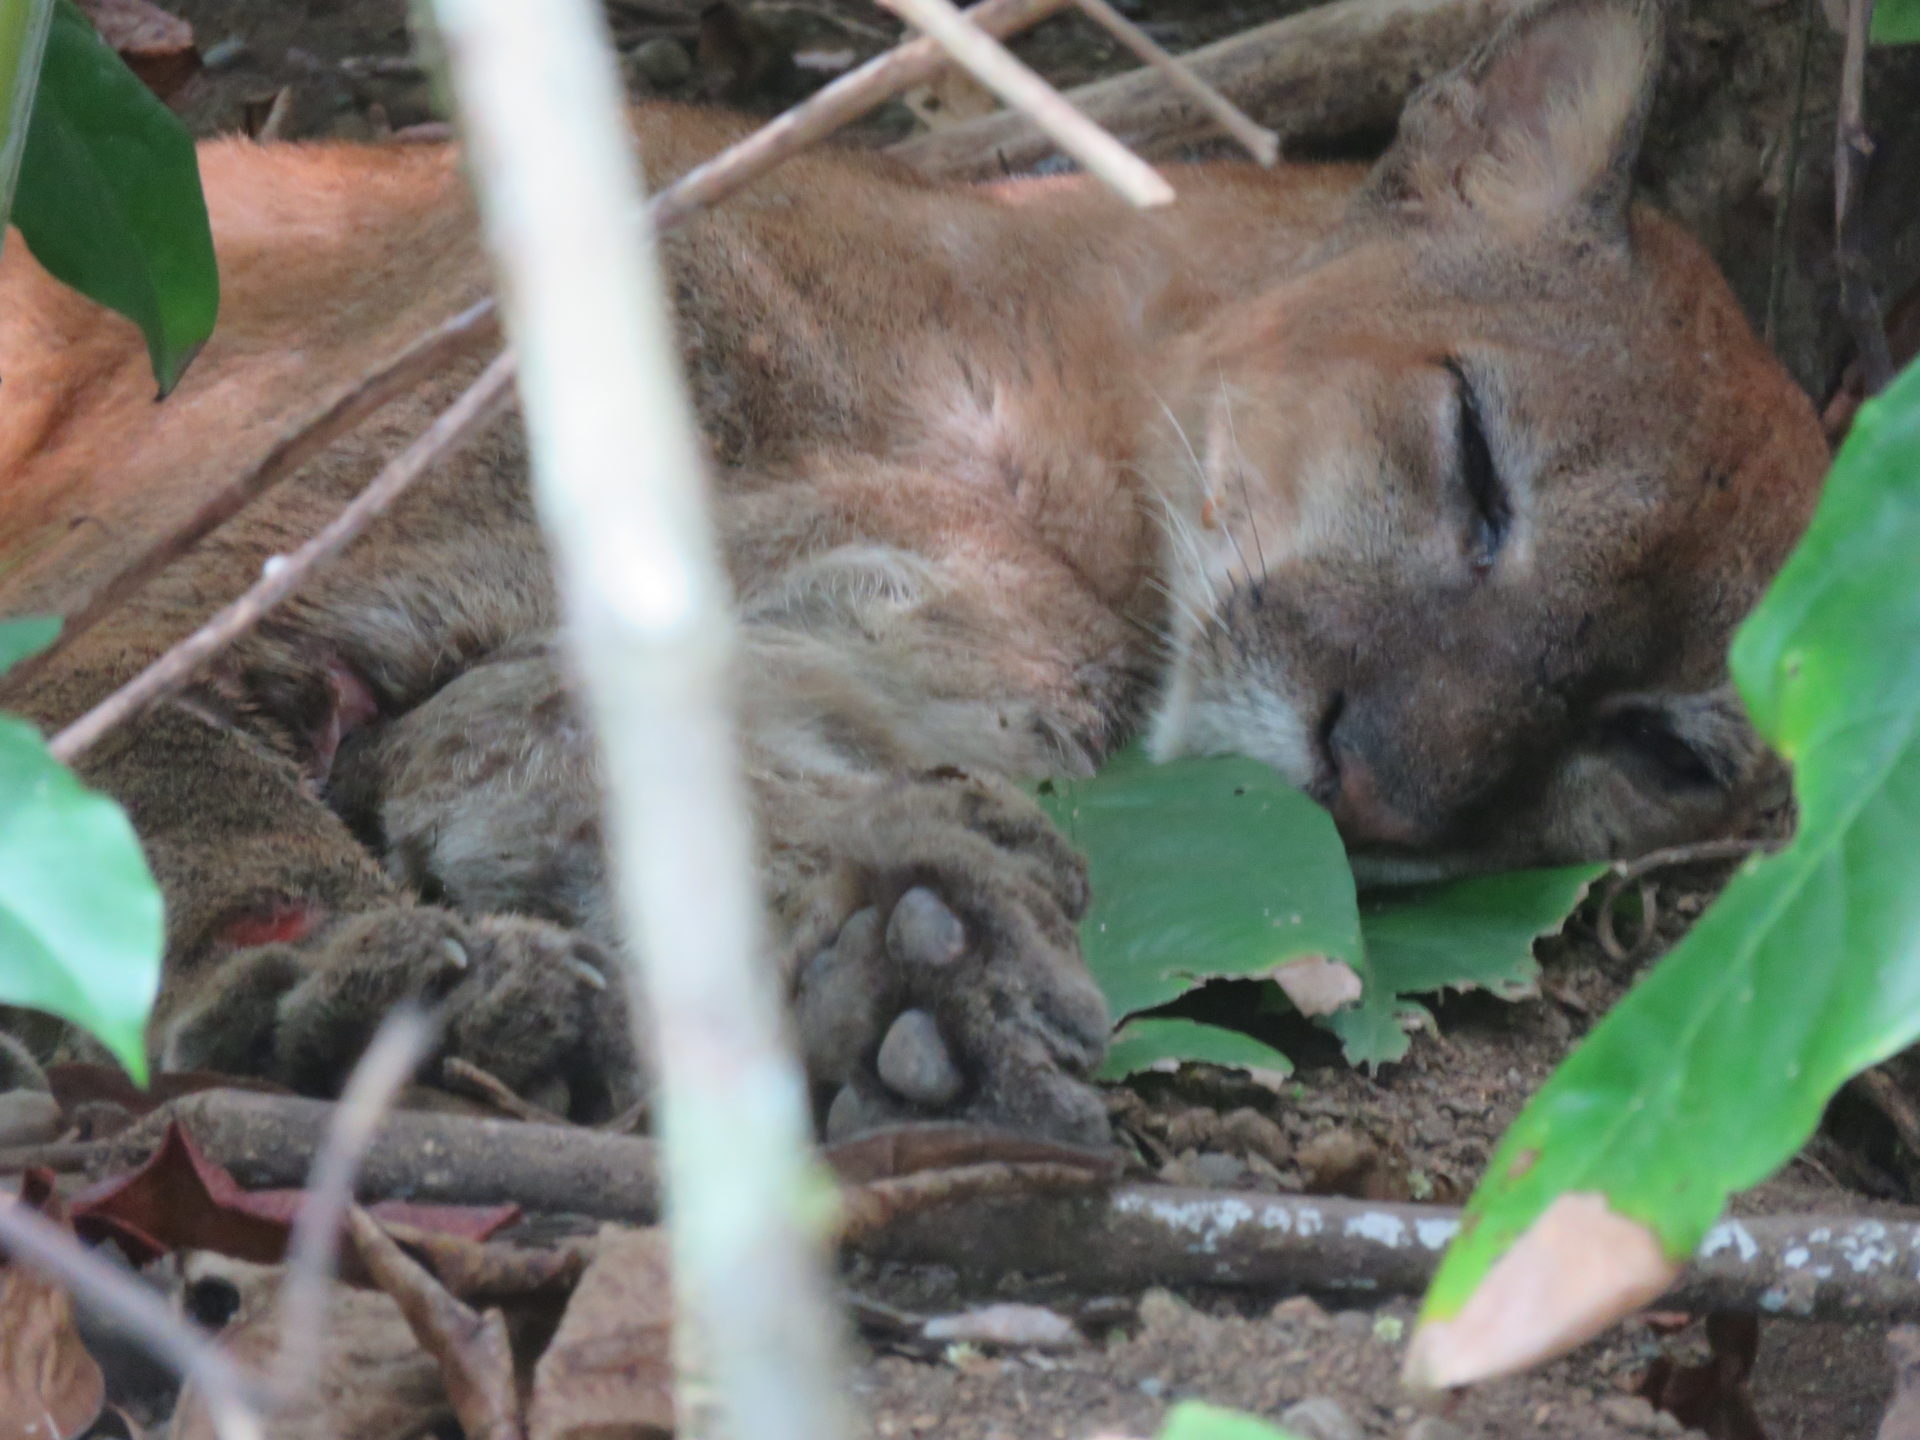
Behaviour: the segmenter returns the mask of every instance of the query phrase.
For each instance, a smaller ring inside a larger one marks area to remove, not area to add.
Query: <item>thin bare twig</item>
[[[1262,126],[1196,74],[1183,61],[1164,50],[1152,37],[1104,0],[1074,0],[1080,10],[1112,34],[1139,59],[1165,76],[1168,81],[1196,102],[1263,167],[1272,167],[1279,159],[1279,135]]]
[[[1854,339],[1864,386],[1863,398],[1874,396],[1891,378],[1893,366],[1885,328],[1871,285],[1871,274],[1859,225],[1866,165],[1874,147],[1863,117],[1864,72],[1874,0],[1847,0],[1845,44],[1835,140],[1835,256],[1839,282],[1841,312]]]
[[[665,231],[704,207],[708,209],[761,174],[856,119],[885,100],[933,78],[950,64],[945,50],[933,38],[923,37],[907,42],[848,73],[762,127],[714,159],[694,168],[654,197],[649,207],[656,229]],[[965,18],[986,34],[1001,38],[1025,28],[1069,5],[1072,0],[986,0],[965,12]]]
[[[263,1388],[170,1310],[157,1292],[91,1253],[69,1234],[18,1203],[0,1204],[0,1242],[19,1261],[28,1263],[61,1281],[76,1299],[111,1317],[158,1360],[195,1383],[202,1392],[209,1418],[221,1440],[265,1440],[261,1415],[270,1402]]]
[[[1779,841],[1762,838],[1735,838],[1703,841],[1661,849],[1633,859],[1613,862],[1599,899],[1596,920],[1596,937],[1607,955],[1618,962],[1636,957],[1654,936],[1658,913],[1655,887],[1646,878],[1661,870],[1686,865],[1741,859],[1778,849]],[[1615,904],[1627,885],[1639,881],[1643,915],[1633,945],[1623,946],[1617,938],[1614,921]]]
[[[1920,1108],[1893,1076],[1882,1068],[1874,1067],[1862,1072],[1850,1083],[1856,1092],[1872,1104],[1893,1127],[1901,1143],[1914,1160],[1920,1160]]]
[[[459,1090],[494,1106],[513,1119],[544,1124],[559,1125],[567,1123],[565,1118],[522,1097],[492,1072],[459,1056],[449,1056],[439,1066],[440,1083],[448,1089]]]
[[[267,612],[293,594],[315,568],[339,554],[418,479],[475,432],[507,400],[515,369],[511,353],[503,353],[332,521],[291,555],[270,560],[260,581],[129,682],[58,733],[48,745],[52,755],[68,765],[119,724],[186,685],[208,660],[253,628]]]
[[[1010,107],[1026,115],[1061,148],[1130,203],[1143,208],[1172,202],[1174,190],[1160,174],[1072,106],[1061,94],[993,39],[976,28],[947,0],[881,0],[888,7],[934,39],[983,86],[993,91]]]
[[[457,412],[482,418],[503,395],[515,365],[510,354],[502,355],[327,528],[219,614],[61,732],[53,743],[54,753],[69,763],[119,724],[185,686],[209,658],[244,635],[266,612],[296,590],[311,570],[336,554],[469,431],[445,423]],[[6,683],[30,678],[64,647],[137,591],[172,560],[351,429],[471,347],[499,332],[495,301],[486,299],[429,333],[388,364],[369,374],[307,425],[283,439],[252,470],[211,499],[182,527],[151,547],[63,626],[55,645],[10,673]],[[658,233],[683,223],[881,102],[937,73],[948,62],[937,42],[922,38],[875,58],[693,170],[655,197],[647,210]],[[967,14],[990,34],[1010,33],[1064,7],[1070,0],[986,0]]]
[[[763,1440],[835,1440],[846,1432],[844,1368],[821,1235],[801,1199],[813,1184],[805,1083],[783,1033],[780,998],[764,952],[746,795],[729,707],[734,625],[706,492],[703,442],[685,388],[666,286],[653,247],[633,243],[641,181],[622,127],[618,78],[595,0],[435,0],[486,237],[502,279],[503,312],[517,350],[534,488],[603,765],[612,875],[629,942],[621,948],[642,1046],[657,1057],[680,1368],[712,1386],[726,1433]]]
[[[288,1242],[286,1279],[282,1295],[282,1339],[270,1373],[274,1394],[290,1401],[304,1392],[319,1354],[310,1338],[322,1332],[343,1221],[353,1198],[355,1178],[361,1162],[401,1088],[407,1083],[433,1043],[436,1027],[425,1011],[404,1003],[388,1013],[355,1066],[333,1112],[325,1141],[315,1158]]]
[[[1347,136],[1393,125],[1413,87],[1469,54],[1506,17],[1526,8],[1527,0],[1329,0],[1181,56],[1188,70],[1286,136]],[[1149,160],[1170,158],[1215,136],[1215,118],[1175,88],[1164,73],[1145,67],[1072,89],[1064,97],[1080,112]],[[994,178],[1031,167],[1052,152],[1048,138],[1023,113],[997,111],[904,140],[889,151],[922,172],[947,178]]]
[[[205,537],[395,399],[405,395],[461,355],[499,337],[499,326],[492,300],[477,303],[418,338],[391,361],[357,381],[352,388],[275,443],[258,462],[203,501],[186,521],[148,546],[65,621],[53,645],[9,671],[0,685],[0,695],[18,694],[64,650]]]
[[[1769,347],[1775,343],[1786,265],[1789,224],[1797,191],[1812,43],[1819,0],[1802,0],[1802,20],[1781,191],[1772,232],[1768,284],[1764,313],[1763,336]]]

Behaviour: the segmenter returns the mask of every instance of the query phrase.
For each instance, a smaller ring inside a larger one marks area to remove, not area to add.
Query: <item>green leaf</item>
[[[1090,781],[1044,783],[1038,797],[1059,828],[1088,855],[1094,900],[1081,931],[1083,953],[1116,1018],[1158,1007],[1212,978],[1261,976],[1305,954],[1355,960],[1361,944],[1353,881],[1337,831],[1327,813],[1261,762],[1236,758],[1184,759],[1154,766],[1137,747],[1120,753]]]
[[[1188,1400],[1176,1403],[1167,1414],[1160,1435],[1160,1440],[1294,1440],[1292,1434],[1255,1416],[1197,1401]]]
[[[1113,1082],[1138,1073],[1185,1063],[1201,1063],[1246,1070],[1266,1079],[1280,1079],[1292,1074],[1292,1063],[1283,1053],[1242,1032],[1178,1017],[1146,1017],[1128,1021],[1117,1030],[1097,1079]]]
[[[1539,971],[1532,952],[1537,938],[1557,932],[1605,865],[1593,865],[1511,872],[1440,884],[1369,893],[1361,905],[1361,927],[1365,945],[1364,990],[1361,1005],[1327,1017],[1324,1023],[1341,1039],[1346,1059],[1354,1065],[1387,1063],[1403,1058],[1409,1045],[1404,1018],[1420,1019],[1426,1013],[1404,997],[1455,988],[1479,987],[1507,999],[1531,993]]]
[[[58,616],[37,616],[0,621],[0,674],[4,674],[22,661],[45,649],[58,635],[63,621]]]
[[[218,274],[193,140],[181,122],[138,80],[69,0],[59,0],[48,41],[11,216],[36,258],[57,279],[131,319],[142,329],[161,394],[168,393],[212,330],[218,307]]]
[[[1920,1039],[1920,571],[1920,367],[1911,367],[1879,398],[1863,408],[1833,471],[1809,532],[1734,643],[1732,667],[1756,723],[1795,765],[1800,830],[1785,851],[1748,862],[1682,943],[1619,1004],[1532,1101],[1507,1134],[1426,1302],[1429,1320],[1456,1315],[1490,1268],[1558,1195],[1600,1191],[1611,1210],[1650,1229],[1672,1260],[1694,1251],[1733,1190],[1755,1184],[1788,1160],[1811,1132],[1829,1098],[1849,1076]]]
[[[139,1081],[145,1078],[143,1029],[158,987],[164,938],[161,900],[126,814],[110,799],[87,789],[72,773],[53,759],[33,727],[16,718],[0,715],[0,1003],[43,1008],[94,1033]]]
[[[1903,44],[1920,42],[1920,0],[1877,0],[1872,18],[1870,36],[1874,44]]]

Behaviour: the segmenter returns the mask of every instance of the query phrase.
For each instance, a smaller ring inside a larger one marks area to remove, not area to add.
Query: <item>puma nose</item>
[[[1334,747],[1337,764],[1337,788],[1329,808],[1342,838],[1349,844],[1414,845],[1423,837],[1422,827],[1410,817],[1397,810],[1382,795],[1374,771],[1358,753],[1341,747]]]

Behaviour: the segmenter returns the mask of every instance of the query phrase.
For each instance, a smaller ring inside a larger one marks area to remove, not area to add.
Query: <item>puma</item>
[[[837,1134],[903,1114],[959,1114],[1076,1138],[1105,1133],[1093,1071],[1109,1021],[1075,945],[1088,885],[1080,862],[1011,781],[1090,769],[1136,734],[1160,757],[1233,752],[1264,759],[1329,807],[1361,865],[1392,877],[1630,854],[1733,824],[1781,779],[1725,681],[1727,640],[1804,527],[1827,459],[1813,409],[1755,338],[1701,246],[1629,197],[1660,37],[1656,11],[1632,0],[1550,0],[1412,99],[1392,148],[1374,167],[1180,167],[1172,208],[1136,213],[1079,177],[942,187],[872,155],[813,153],[663,242],[741,618],[738,700],[780,965],[809,1069]],[[501,420],[188,696],[121,730],[87,757],[86,774],[128,804],[168,898],[170,959],[151,1043],[162,1062],[263,1073],[318,1092],[336,1085],[388,1004],[409,993],[445,999],[444,1047],[578,1117],[608,1114],[641,1083],[616,995],[593,747],[574,704],[516,420]],[[0,424],[9,613],[57,608],[136,514],[153,527],[414,333],[484,294],[488,270],[451,150],[213,141],[200,152],[227,296],[221,326],[175,395],[156,406],[133,328],[57,287],[16,243],[0,263]],[[369,425],[185,558],[12,702],[53,725],[100,697],[320,523],[473,371],[471,365]],[[637,143],[656,185],[743,133],[733,120],[662,106],[636,112]]]

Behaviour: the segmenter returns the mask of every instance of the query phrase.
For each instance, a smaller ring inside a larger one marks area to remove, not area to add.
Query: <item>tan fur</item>
[[[1173,208],[1138,214],[1079,179],[936,187],[876,158],[821,152],[792,163],[666,242],[692,389],[711,442],[723,537],[744,620],[739,693],[783,955],[804,995],[880,965],[868,992],[895,996],[847,1042],[867,1058],[902,1005],[932,1010],[987,1111],[1062,1130],[1096,1123],[1047,1086],[1097,1059],[1100,1006],[1071,959],[1077,881],[993,777],[1085,772],[1143,726],[1158,753],[1237,751],[1266,759],[1332,806],[1358,855],[1386,874],[1622,854],[1723,826],[1768,783],[1770,765],[1724,686],[1726,640],[1805,523],[1825,458],[1813,411],[1755,339],[1699,245],[1625,197],[1657,31],[1634,4],[1561,0],[1415,99],[1395,150],[1374,170],[1181,168]],[[207,692],[109,744],[90,769],[130,803],[169,889],[174,976],[165,1014],[205,1017],[234,980],[231,922],[281,895],[336,912],[407,905],[419,887],[466,916],[516,910],[614,939],[604,907],[592,749],[572,709],[515,421],[500,423],[230,659]],[[483,292],[486,270],[448,152],[216,142],[201,150],[227,292],[220,329],[174,397],[154,406],[137,336],[49,282],[15,244],[0,264],[0,450],[10,611],[70,605],[109,571],[131,525],[154,530],[354,373]],[[196,621],[340,503],[472,365],[325,457],[213,539],[87,640],[25,702],[44,721],[64,719]],[[900,978],[909,939],[849,960],[843,921],[871,905],[883,921],[915,886],[941,894],[985,957],[967,981]],[[656,183],[717,150],[738,127],[682,109],[640,111],[638,144]],[[341,749],[326,807],[298,773],[327,771],[343,675],[371,689],[380,717]],[[1489,529],[1463,476],[1469,392],[1511,521]],[[242,804],[212,752],[227,743],[261,796]],[[844,1031],[844,1007],[807,1037]]]

